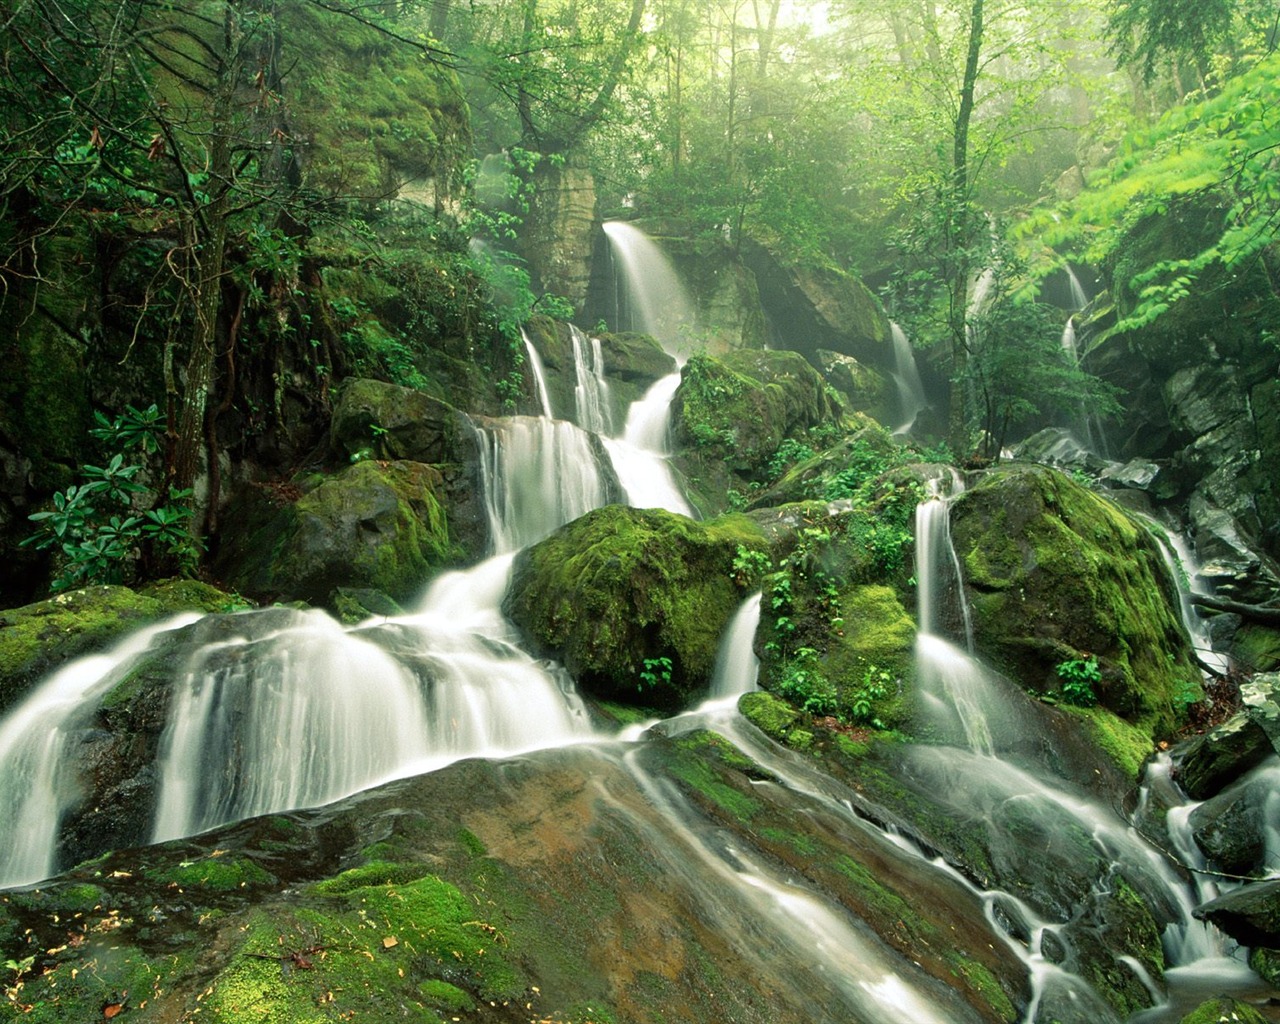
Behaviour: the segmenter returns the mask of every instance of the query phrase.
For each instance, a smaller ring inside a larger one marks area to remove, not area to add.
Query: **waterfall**
[[[756,688],[759,663],[753,651],[753,640],[760,620],[761,594],[758,592],[744,601],[727,628],[718,651],[709,693],[710,699],[733,699]]]
[[[623,271],[619,281],[620,300],[617,305],[629,315],[614,328],[648,333],[682,363],[692,350],[691,337],[695,322],[694,306],[669,260],[659,247],[640,230],[625,222],[613,221],[604,223],[603,229],[610,243],[610,249]]]
[[[966,647],[971,650],[973,645],[972,622],[961,584],[960,564],[950,538],[949,513],[949,497],[963,490],[963,481],[953,469],[927,481],[927,498],[917,505],[915,520],[916,566],[918,615],[921,633],[941,635],[953,619],[962,625]]]
[[[539,400],[541,415],[550,419],[553,415],[545,375],[545,368],[541,358],[528,335],[522,326],[521,334],[525,347],[528,360],[534,376],[536,392]]]
[[[894,352],[895,368],[893,376],[898,390],[900,406],[900,423],[892,432],[899,436],[909,434],[914,426],[919,413],[928,406],[912,346],[906,334],[896,322],[890,322]]]
[[[591,435],[569,422],[531,417],[510,417],[488,421],[477,427],[485,503],[490,525],[491,547],[495,553],[511,552],[540,540],[560,526],[608,502],[608,487],[591,440]]]
[[[1088,305],[1089,299],[1082,285],[1070,264],[1066,264],[1064,268],[1067,275],[1071,298],[1071,310],[1078,311],[1083,309]]]
[[[32,691],[0,721],[0,821],[4,822],[6,842],[0,845],[0,887],[37,882],[56,871],[57,836],[64,815],[81,796],[77,781],[71,774],[74,751],[93,727],[92,716],[98,700],[118,682],[121,674],[159,634],[188,624],[199,617],[191,613],[136,631],[108,653],[80,658],[55,672]]]
[[[1068,318],[1064,328],[1061,340],[1061,346],[1073,363],[1078,363],[1079,359],[1077,348],[1077,341],[1074,323],[1074,316]]]
[[[577,326],[569,325],[575,364],[575,388],[576,422],[584,429],[603,436],[611,435],[612,431],[612,418],[609,387],[604,375],[604,363],[600,340],[596,337],[588,338]]]
[[[692,517],[693,511],[676,482],[668,460],[668,438],[671,401],[680,382],[680,374],[676,373],[660,379],[639,399],[631,404],[622,438],[602,438],[630,506],[641,508],[659,508]]]

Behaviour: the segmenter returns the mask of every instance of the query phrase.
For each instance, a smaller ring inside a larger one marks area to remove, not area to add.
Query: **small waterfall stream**
[[[895,322],[890,322],[894,354],[894,370],[893,374],[899,397],[899,423],[893,430],[894,435],[900,436],[910,434],[920,413],[927,407],[928,403],[917,365],[914,351],[904,330]]]

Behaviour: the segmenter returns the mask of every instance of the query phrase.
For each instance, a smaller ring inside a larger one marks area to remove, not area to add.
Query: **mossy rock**
[[[704,462],[720,462],[745,480],[764,480],[768,461],[787,437],[802,437],[809,428],[839,422],[839,411],[828,395],[822,378],[798,353],[782,351],[740,351],[718,359],[697,355],[684,365],[681,384],[672,403],[672,434],[677,449]]]
[[[1060,694],[1059,663],[1096,657],[1102,673],[1096,696],[1100,704],[1156,737],[1173,733],[1187,704],[1203,695],[1199,675],[1190,657],[1190,642],[1177,615],[1174,586],[1155,540],[1117,506],[1047,467],[1015,465],[992,471],[953,503],[951,529],[971,607],[978,651],[1032,694]]]
[[[379,590],[400,602],[416,598],[434,573],[457,560],[458,550],[451,540],[443,500],[443,479],[436,469],[418,462],[402,461],[383,463],[366,460],[347,467],[292,502],[278,507],[260,507],[256,516],[248,514],[234,525],[229,523],[224,556],[231,582],[240,590],[274,600],[301,600],[329,607],[333,592],[341,586]]]
[[[414,461],[433,465],[453,461],[457,457],[459,433],[464,430],[462,416],[449,404],[413,389],[371,379],[349,378],[339,387],[330,426],[330,444],[335,455],[342,461],[363,457]]]
[[[1178,1024],[1266,1024],[1267,1019],[1257,1010],[1247,1003],[1224,996],[1214,998],[1202,1003],[1192,1012],[1181,1018]]]
[[[417,47],[398,45],[395,39],[362,20],[308,5],[290,9],[281,19],[282,65],[291,68],[286,95],[291,111],[290,130],[309,143],[302,149],[305,180],[309,186],[331,193],[380,201],[400,191],[432,205],[457,187],[470,147],[470,124],[466,101],[455,72],[446,62],[428,59]]]
[[[89,586],[81,590],[70,590],[53,598],[0,613],[0,710],[4,710],[21,698],[37,680],[74,659],[104,650],[137,628],[176,612],[200,609],[201,602],[186,603],[138,593],[123,586]],[[203,595],[207,595],[201,585],[196,585]]]
[[[745,596],[734,580],[733,564],[739,548],[764,549],[763,535],[749,520],[737,515],[701,523],[663,511],[610,506],[589,513],[517,555],[505,609],[541,652],[560,659],[587,693],[600,697],[667,707],[680,706],[709,682],[723,630]]]

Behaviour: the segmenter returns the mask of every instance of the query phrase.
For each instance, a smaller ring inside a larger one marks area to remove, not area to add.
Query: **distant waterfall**
[[[624,272],[618,276],[618,288],[624,291],[616,305],[629,313],[625,323],[614,324],[616,328],[649,333],[682,364],[692,350],[691,337],[695,323],[695,307],[669,260],[659,247],[640,230],[626,222],[614,221],[603,225],[612,253]]]
[[[893,431],[895,435],[909,434],[919,415],[928,405],[912,347],[906,334],[896,322],[890,322],[894,353],[895,367],[893,375],[898,391],[900,407],[900,421]]]

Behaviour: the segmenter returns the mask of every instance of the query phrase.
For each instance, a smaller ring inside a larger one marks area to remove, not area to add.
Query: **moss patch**
[[[1157,738],[1174,732],[1188,703],[1201,695],[1200,678],[1189,656],[1190,643],[1175,611],[1176,597],[1159,549],[1151,537],[1116,505],[1078,485],[1059,472],[1043,467],[1015,466],[994,471],[954,502],[951,533],[963,566],[980,652],[1031,692],[1057,692],[1061,684],[1055,669],[1062,662],[1094,655],[1103,675],[1096,695],[1103,706]]]
[[[588,693],[615,700],[670,707],[682,704],[709,682],[723,630],[745,596],[734,581],[733,561],[740,547],[763,549],[764,537],[749,519],[731,516],[701,524],[664,511],[611,506],[588,513],[517,556],[505,610],[541,651],[559,658]]]

